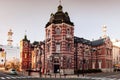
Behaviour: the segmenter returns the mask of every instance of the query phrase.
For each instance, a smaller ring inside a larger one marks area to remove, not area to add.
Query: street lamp
[[[43,49],[42,48],[43,43],[41,41],[40,44],[38,48],[39,48],[39,76],[42,77],[41,69],[42,67],[42,63],[41,58]]]
[[[82,58],[83,62],[82,69],[83,77],[84,75],[84,65],[86,60],[84,58],[84,51],[83,54],[83,60]]]
[[[89,50],[89,48],[84,46],[84,43],[82,47],[81,45],[80,47],[82,50],[82,74],[84,77],[84,73],[86,72],[84,72],[85,68],[86,59],[85,58],[85,52],[86,54]]]
[[[74,45],[75,49],[75,57],[74,55],[75,59],[74,57],[75,61],[75,68],[74,68],[78,76],[79,76],[78,69],[78,50],[77,52],[78,48],[78,43],[75,43],[75,47]]]
[[[82,50],[82,74],[84,77],[84,68],[85,60],[84,55],[85,49],[84,51],[84,46],[80,46],[80,47]]]
[[[28,72],[28,76],[32,75],[31,74],[31,63],[28,63],[28,69],[29,67]]]
[[[6,55],[7,53],[5,51],[5,58],[4,67],[6,67]]]

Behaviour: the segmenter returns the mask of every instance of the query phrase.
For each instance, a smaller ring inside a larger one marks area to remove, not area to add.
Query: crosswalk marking
[[[2,79],[6,79],[4,77],[0,77]]]
[[[35,78],[37,77],[29,76],[7,76],[5,77],[0,77],[0,80],[7,80],[5,79],[14,80],[12,79],[16,80],[21,79],[26,79]],[[82,79],[88,79],[101,80],[120,80],[120,79],[114,78],[102,77],[79,77]]]
[[[7,79],[13,79],[26,78],[33,78],[35,77],[29,76],[13,76],[15,77],[11,76],[7,77],[9,76],[5,77],[0,77],[0,79],[4,80]]]
[[[12,79],[10,77],[6,77],[8,79]]]

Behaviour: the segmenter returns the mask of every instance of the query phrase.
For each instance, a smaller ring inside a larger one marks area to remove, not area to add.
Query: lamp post
[[[76,61],[75,66],[75,71],[77,71],[77,75],[79,76],[78,67],[78,53],[77,48],[78,50],[78,45],[79,44],[75,43],[75,63]]]
[[[28,76],[32,75],[31,74],[31,63],[29,63],[28,66],[29,67],[28,72]]]
[[[85,50],[84,49],[84,45],[80,47],[82,50],[82,74],[84,77],[84,65],[85,61],[84,54]]]
[[[82,72],[83,74],[82,75],[84,76],[84,66],[85,62],[84,55],[84,50],[83,48],[83,52],[82,56],[83,54],[82,58],[83,62],[82,68]]]
[[[82,75],[84,76],[85,71],[84,73],[85,67],[86,60],[85,57],[85,52],[86,54],[89,50],[89,48],[87,47],[85,47],[84,43],[83,46],[79,47],[82,49]]]
[[[5,58],[4,67],[6,67],[6,55],[7,53],[5,51]]]
[[[35,58],[35,64],[36,62],[35,67],[35,68],[37,72],[38,64],[38,57],[39,49],[40,48],[36,47]]]
[[[42,48],[43,43],[41,42],[40,41],[39,50],[39,76],[42,77],[41,68],[42,70],[42,63],[41,58],[43,49]]]
[[[42,77],[41,71],[42,65],[41,58],[42,52],[40,50],[40,56],[39,60],[40,60],[39,72],[40,77]]]
[[[49,58],[47,60],[47,64],[48,62],[47,67],[47,72],[46,72],[49,76],[50,74],[50,79],[51,77],[51,73],[50,68],[52,71],[53,65],[53,55],[49,56]]]

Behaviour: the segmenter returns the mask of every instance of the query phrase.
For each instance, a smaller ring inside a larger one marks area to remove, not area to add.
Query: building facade
[[[97,40],[91,41],[84,39],[85,38],[74,37],[74,40],[75,54],[74,53],[75,57],[74,59],[75,59],[74,63],[75,61],[75,70],[81,70],[85,69],[83,70],[92,69],[100,69],[105,72],[110,71],[112,71],[113,65],[112,60],[113,62],[112,47],[112,42],[111,42],[109,37],[103,38],[101,38]]]
[[[74,71],[74,37],[73,39],[74,35],[74,26],[72,22],[70,20],[69,16],[67,12],[64,13],[62,9],[62,6],[60,5],[58,6],[58,10],[55,14],[51,14],[51,15],[50,19],[45,28],[46,32],[45,47],[45,63],[46,67],[45,65],[46,72],[53,72],[55,73],[59,72],[64,73],[69,71],[69,73],[73,73]]]
[[[39,43],[37,43],[37,48],[35,45],[32,47],[30,46],[30,42],[26,37],[22,40],[21,45],[21,54],[22,52],[21,58],[22,64],[22,69],[26,69],[31,66],[28,65],[32,64],[32,69],[37,69],[44,73],[45,74],[57,73],[66,74],[74,74],[75,71],[80,70],[96,69],[100,69],[103,71],[111,71],[113,66],[112,59],[113,59],[112,50],[112,43],[109,37],[105,36],[104,37],[97,40],[92,41],[82,38],[74,36],[74,26],[73,22],[71,22],[70,18],[67,12],[63,12],[63,7],[60,5],[59,4],[57,12],[54,14],[52,13],[48,22],[45,27],[45,39],[43,42]],[[28,45],[27,47],[23,44],[27,43]]]
[[[113,46],[113,53],[112,51],[113,55],[113,65],[115,69],[120,69],[120,41],[118,40],[112,40]]]
[[[95,48],[96,49],[93,54],[95,54],[93,55],[97,57],[96,58],[94,57],[95,58],[97,62],[94,61],[92,64],[93,64],[93,67],[96,63],[97,67],[98,68],[105,72],[109,72],[113,70],[113,61],[112,63],[113,59],[113,54],[112,53],[113,45],[109,37],[106,37],[101,39],[93,41],[92,42],[92,48],[94,49]]]
[[[27,38],[26,34],[24,37],[25,38],[21,40],[20,43],[20,63],[21,67],[20,65],[20,70],[27,70],[31,69],[31,68],[32,62],[31,64],[32,60],[31,62],[32,58],[31,59],[32,56],[31,51],[31,47],[30,42]]]

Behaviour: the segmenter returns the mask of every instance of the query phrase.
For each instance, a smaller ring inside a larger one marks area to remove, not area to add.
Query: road
[[[16,75],[11,75],[4,73],[0,72],[0,80],[96,80],[94,79],[88,79],[82,78],[84,79],[80,78],[75,78],[77,77],[73,78],[67,78],[61,77],[63,78],[59,78],[51,77],[53,78],[48,77],[44,78],[46,77],[42,78],[30,76],[26,76]]]
[[[120,72],[108,73],[104,73],[90,74],[85,74],[85,76],[84,78],[81,74],[79,77],[75,75],[70,76],[70,75],[65,77],[63,76],[62,75],[61,79],[59,75],[55,76],[58,78],[55,78],[54,74],[53,77],[52,75],[50,79],[50,76],[47,76],[46,79],[43,75],[42,77],[44,78],[40,78],[35,76],[30,76],[16,75],[12,75],[1,72],[0,73],[0,80],[120,80]]]
[[[120,80],[120,72],[110,72],[108,73],[107,71],[106,73],[102,73],[92,74],[87,74],[87,77],[92,77],[92,79],[97,78],[98,78],[101,79],[99,78],[106,80],[111,80],[109,79],[114,80]]]
[[[31,76],[27,76],[15,75],[11,75],[7,73],[1,72],[0,73],[0,80],[14,80],[12,79],[16,80],[14,79],[19,80],[25,80],[23,79],[28,80],[30,79],[28,78],[35,78]]]

